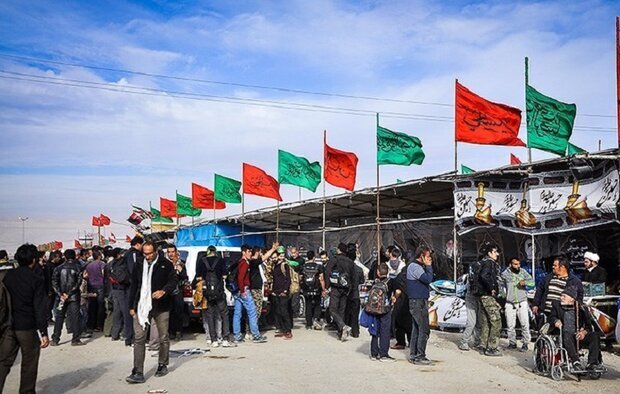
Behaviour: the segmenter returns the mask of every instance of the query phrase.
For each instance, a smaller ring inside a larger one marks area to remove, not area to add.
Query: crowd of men
[[[63,327],[71,334],[71,345],[80,346],[97,331],[115,341],[124,340],[125,345],[133,348],[134,361],[131,373],[126,379],[128,383],[143,383],[146,347],[158,351],[158,366],[155,377],[168,374],[170,339],[180,340],[182,330],[189,318],[183,299],[183,286],[191,285],[194,291],[194,307],[200,309],[207,345],[214,347],[234,347],[246,341],[265,343],[268,339],[260,330],[259,323],[266,293],[276,330],[274,338],[293,340],[293,322],[303,300],[306,330],[321,330],[332,327],[341,341],[359,337],[361,321],[371,334],[370,359],[385,362],[394,362],[388,350],[409,348],[409,361],[414,364],[431,365],[425,350],[430,335],[428,303],[433,275],[433,255],[430,247],[418,247],[410,261],[405,261],[399,248],[391,246],[368,267],[361,263],[357,245],[340,243],[332,253],[307,251],[304,259],[297,247],[286,248],[275,242],[270,249],[242,245],[240,260],[231,262],[224,259],[215,246],[209,246],[203,258],[196,262],[195,274],[190,284],[185,265],[173,244],[161,247],[136,235],[129,250],[94,247],[88,250],[53,251],[47,260],[33,245],[23,244],[14,255],[20,268],[7,271],[2,294],[7,293],[12,312],[10,323],[1,326],[0,391],[19,349],[22,353],[22,380],[20,391],[34,392],[40,347],[59,346]],[[470,264],[466,295],[467,323],[459,348],[464,351],[474,347],[487,356],[501,356],[499,345],[501,322],[499,297],[506,300],[504,307],[508,329],[509,349],[528,351],[530,318],[527,291],[535,286],[533,279],[516,258],[511,259],[507,268],[501,272],[498,262],[499,248],[487,242],[482,248],[483,260]],[[570,265],[564,257],[554,259],[553,270],[537,288],[533,304],[533,313],[544,313],[556,329],[573,330],[590,349],[589,367],[601,363],[598,338],[587,318],[576,320],[569,317],[572,304],[583,300],[583,284],[570,270]],[[598,255],[588,252],[586,256],[586,278],[594,282],[605,280],[606,273],[598,264]],[[574,335],[564,335],[571,362],[578,363]],[[360,288],[369,298],[360,318]],[[517,347],[516,327],[517,318],[522,328],[522,345]],[[232,297],[234,307],[231,322],[227,298]],[[48,336],[48,323],[54,326],[51,341]]]

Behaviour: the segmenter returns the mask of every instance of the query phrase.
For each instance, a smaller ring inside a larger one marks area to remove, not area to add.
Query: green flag
[[[419,138],[399,132],[395,132],[377,125],[377,165],[391,164],[400,165],[422,164],[425,156],[422,150],[422,144]]]
[[[178,215],[187,216],[200,216],[202,210],[192,207],[192,198],[176,193],[177,213]]]
[[[287,184],[299,186],[315,192],[321,180],[321,165],[317,162],[310,163],[307,159],[297,156],[282,150],[278,150],[278,180],[280,184]]]
[[[570,156],[583,153],[587,153],[587,151],[569,142],[568,145],[568,156]]]
[[[165,217],[161,217],[161,215],[160,211],[155,208],[151,207],[150,206],[150,211],[153,216],[151,219],[152,222],[169,223],[173,223],[173,219]]]
[[[230,203],[241,203],[242,199],[240,192],[241,186],[241,182],[237,181],[236,180],[215,174],[214,185],[214,190],[215,200]]]
[[[464,174],[471,174],[475,172],[476,171],[464,165],[461,165],[461,173]]]
[[[528,147],[542,150],[564,156],[566,152],[568,141],[572,133],[576,111],[576,105],[563,103],[540,93],[527,84],[526,89],[527,123],[528,141]]]

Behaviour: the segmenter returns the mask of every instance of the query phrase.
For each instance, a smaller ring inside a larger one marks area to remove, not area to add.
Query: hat
[[[599,255],[595,253],[591,252],[587,251],[589,252],[585,252],[584,257],[584,259],[587,259],[598,263],[600,259]]]
[[[284,247],[285,246],[279,246],[277,249],[277,253],[280,254],[285,253],[286,251]]]
[[[574,299],[578,298],[577,297],[577,291],[575,287],[571,286],[567,286],[563,291],[562,294],[565,294],[569,296]]]

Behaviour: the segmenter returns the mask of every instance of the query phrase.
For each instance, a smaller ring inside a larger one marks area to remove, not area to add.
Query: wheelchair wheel
[[[559,381],[563,379],[563,371],[561,367],[561,365],[553,365],[551,369],[551,374],[550,374],[553,380]]]
[[[552,340],[547,335],[540,335],[534,346],[533,354],[535,366],[535,372],[544,375],[551,375],[555,363],[556,347]]]

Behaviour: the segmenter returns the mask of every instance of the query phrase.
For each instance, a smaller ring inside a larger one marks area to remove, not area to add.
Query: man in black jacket
[[[130,281],[133,276],[134,267],[139,264],[142,264],[144,258],[142,252],[142,247],[144,243],[144,238],[136,234],[130,243],[130,249],[124,254],[124,260],[129,273]],[[125,346],[131,346],[134,341],[133,319],[129,314],[129,310],[131,307],[128,301],[128,308],[127,315],[130,317],[125,322],[129,327],[126,331]],[[129,287],[126,293],[126,297],[129,297]]]
[[[80,291],[79,287],[81,282],[81,268],[79,263],[76,259],[76,255],[75,250],[68,249],[64,252],[65,262],[54,270],[52,278],[52,283],[53,289],[60,301],[57,308],[57,312],[52,339],[51,346],[58,346],[65,317],[69,319],[69,325],[72,331],[72,339],[71,344],[74,346],[85,345],[80,340],[81,331],[80,316]]]
[[[480,296],[480,338],[481,346],[485,349],[484,354],[488,356],[500,356],[502,355],[498,348],[502,323],[500,311],[501,307],[496,299],[499,293],[499,286],[498,279],[500,276],[500,269],[497,260],[499,256],[499,252],[497,246],[491,243],[484,243],[482,250],[486,255],[481,262],[478,280],[478,289]]]
[[[536,314],[540,311],[547,315],[550,313],[553,301],[559,301],[562,291],[569,286],[575,288],[577,292],[576,297],[576,301],[580,303],[583,301],[583,286],[581,281],[577,276],[570,272],[570,264],[566,258],[562,256],[558,256],[553,259],[552,273],[547,275],[542,283],[537,287],[533,303],[532,311]]]
[[[606,283],[607,279],[607,272],[604,268],[599,266],[599,260],[600,258],[598,254],[591,252],[586,252],[584,255],[584,265],[586,270],[583,278],[584,282],[597,283]]]
[[[132,318],[129,314],[128,295],[129,295],[130,277],[129,270],[121,249],[116,247],[113,251],[113,256],[114,260],[110,263],[109,276],[113,305],[113,322],[111,332],[111,336],[113,341],[120,339],[121,327],[124,329],[125,338],[130,338],[133,332],[132,325]]]
[[[134,355],[134,365],[131,375],[126,378],[127,383],[144,383],[145,379],[143,374],[145,355],[145,347],[147,327],[152,318],[156,324],[159,335],[159,351],[158,368],[155,374],[156,377],[165,376],[168,372],[167,367],[169,360],[169,338],[168,334],[169,318],[172,302],[171,295],[177,285],[177,280],[173,264],[157,251],[153,242],[144,242],[142,249],[145,262],[138,262],[134,268],[133,272],[129,298],[130,312],[134,319],[133,324],[135,336]]]
[[[34,393],[36,384],[40,349],[48,347],[49,342],[47,328],[47,300],[43,276],[37,275],[34,271],[38,258],[38,253],[35,245],[25,244],[18,248],[15,257],[19,264],[19,268],[8,271],[5,277],[4,284],[10,297],[10,304],[6,305],[10,308],[10,318],[11,324],[0,338],[0,392],[3,392],[6,378],[16,358],[18,351],[21,351],[21,375],[19,393]]]
[[[351,332],[351,327],[347,325],[344,320],[349,293],[352,286],[357,284],[358,279],[354,267],[354,262],[346,257],[347,245],[341,242],[337,248],[337,253],[334,259],[329,261],[326,268],[326,276],[328,279],[326,282],[327,287],[330,288],[330,304],[329,309],[332,317],[338,328],[340,339],[343,341],[347,340]]]

